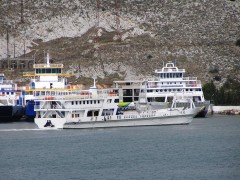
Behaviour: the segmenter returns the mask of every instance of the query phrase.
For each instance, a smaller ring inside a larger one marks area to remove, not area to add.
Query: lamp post
[[[211,99],[213,99],[213,96],[216,94],[212,94],[211,96],[210,103],[213,104],[215,102]]]
[[[212,99],[215,94],[213,94],[211,95],[210,104],[211,113],[213,116],[214,111],[213,113],[213,106],[212,108],[213,104],[213,100]]]

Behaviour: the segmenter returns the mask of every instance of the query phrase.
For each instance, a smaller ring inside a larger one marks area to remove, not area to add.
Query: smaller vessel
[[[75,129],[96,128],[119,127],[139,126],[162,125],[168,125],[187,124],[191,122],[193,117],[198,112],[199,108],[196,108],[191,98],[179,98],[175,97],[171,105],[168,103],[147,102],[146,93],[143,89],[138,101],[130,108],[128,104],[119,103],[119,95],[112,89],[98,89],[94,86],[88,90],[74,91],[60,91],[52,92],[51,96],[40,98],[36,101],[39,105],[35,105],[36,116],[34,121],[40,129],[50,129],[54,128],[61,129]],[[184,107],[180,104],[184,102]]]
[[[9,122],[16,121],[20,120],[24,113],[24,110],[22,102],[21,92],[22,91],[18,90],[17,84],[15,82],[14,84],[12,80],[5,80],[5,76],[4,74],[0,74],[0,123],[3,122]]]
[[[200,110],[196,117],[205,117],[208,111],[209,105],[210,105],[210,101],[205,100],[204,95],[202,90],[202,86],[201,81],[196,78],[198,77],[185,77],[185,69],[179,69],[176,65],[176,63],[168,62],[160,69],[156,69],[154,73],[155,75],[151,78],[147,78],[147,94],[146,94],[148,102],[171,102],[174,96],[184,96],[192,99],[196,107],[200,107]],[[127,80],[125,81],[114,81],[114,85],[115,89],[119,92],[119,96],[121,97],[120,101],[127,102],[131,102],[138,101],[140,90],[144,80]]]

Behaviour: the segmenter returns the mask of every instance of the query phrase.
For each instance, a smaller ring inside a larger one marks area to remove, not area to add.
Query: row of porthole
[[[174,92],[177,91],[179,92],[184,90],[182,89],[163,89],[165,90],[161,89],[159,90],[155,90],[155,92]],[[193,91],[193,89],[185,89],[185,91]],[[201,89],[197,89],[194,91],[203,91]],[[147,90],[147,92],[154,92],[153,90]]]
[[[100,100],[91,100],[87,101],[88,100],[85,101],[72,101],[72,105],[74,105],[74,102],[75,102],[76,105],[81,104],[79,105],[84,104],[100,104]]]

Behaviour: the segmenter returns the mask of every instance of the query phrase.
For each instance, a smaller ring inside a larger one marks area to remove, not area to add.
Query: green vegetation
[[[240,40],[239,38],[236,42],[236,46],[239,46],[240,48]]]
[[[223,86],[218,89],[215,86],[213,82],[207,83],[203,86],[203,91],[206,99],[213,101],[212,103],[213,103],[216,105],[240,105],[240,82],[230,79],[228,79],[223,85]]]

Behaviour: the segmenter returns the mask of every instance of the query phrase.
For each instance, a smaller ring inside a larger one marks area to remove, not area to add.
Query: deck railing
[[[29,72],[23,72],[23,76],[35,74],[35,72],[33,71]]]
[[[164,70],[160,69],[156,69],[155,72],[155,73],[168,72],[185,72],[185,69],[174,69],[168,68],[170,69],[162,69]]]
[[[48,100],[52,100],[52,98],[60,100],[61,99],[87,99],[100,98],[104,98],[112,96],[118,96],[118,94],[109,89],[100,90],[102,89],[100,89],[95,92],[92,92],[88,90],[84,90],[68,89],[35,89],[33,93],[33,95],[37,98],[35,99]]]
[[[63,64],[35,64],[34,63],[33,68],[63,68]]]
[[[77,109],[79,110],[89,108],[100,108],[102,107],[102,103],[98,104],[84,104],[76,106],[66,107],[65,107],[62,105],[52,105],[48,104],[42,105],[34,105],[34,110],[40,110],[43,109],[41,110],[49,109],[47,110],[52,109],[67,109],[65,110],[74,109],[78,108]]]
[[[13,84],[13,80],[3,80],[3,83],[1,84]]]

